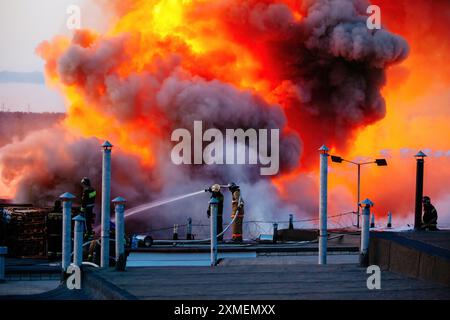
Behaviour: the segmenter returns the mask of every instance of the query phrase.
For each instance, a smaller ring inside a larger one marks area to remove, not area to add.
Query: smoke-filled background
[[[445,34],[445,20],[449,18],[449,5],[444,1],[371,1],[381,6],[383,29],[370,31],[366,26],[368,0],[293,0],[141,1],[100,1],[110,20],[107,32],[83,29],[74,32],[72,37],[57,36],[40,44],[35,52],[46,61],[47,84],[64,94],[68,115],[54,127],[34,131],[0,148],[1,179],[6,195],[25,202],[50,203],[65,190],[80,195],[79,180],[88,175],[99,191],[101,180],[101,143],[107,139],[113,143],[112,196],[125,196],[129,207],[158,199],[200,190],[214,183],[236,182],[242,186],[248,220],[284,220],[288,213],[294,213],[298,219],[317,216],[318,206],[318,148],[324,143],[335,153],[351,160],[360,160],[387,157],[389,167],[368,166],[363,168],[362,195],[374,201],[377,215],[384,218],[389,209],[399,221],[412,222],[414,191],[414,154],[421,148],[427,153],[425,191],[435,202],[442,221],[449,218],[450,194],[448,190],[449,166],[448,102],[450,97],[450,76],[445,60],[450,50]],[[241,165],[173,165],[170,159],[172,130],[179,128],[192,129],[194,120],[202,120],[204,128],[252,128],[280,128],[280,173],[273,177],[261,177],[257,166]],[[205,220],[208,195],[204,194],[156,208],[130,219],[129,226],[150,228],[184,222],[189,215],[197,221]],[[356,210],[356,168],[345,164],[330,164],[329,215]]]

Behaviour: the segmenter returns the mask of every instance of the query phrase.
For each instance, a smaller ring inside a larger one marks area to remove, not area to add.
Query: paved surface
[[[94,298],[85,290],[69,290],[64,286],[60,285],[55,289],[45,292],[38,294],[23,294],[15,295],[15,294],[0,296],[0,300],[91,300]]]
[[[450,291],[448,287],[414,279],[390,272],[382,272],[381,281],[381,290],[368,290],[366,285],[367,277],[366,270],[361,268],[354,264],[332,264],[324,266],[312,265],[289,264],[277,265],[226,265],[214,268],[206,267],[158,267],[130,268],[125,272],[120,273],[111,270],[95,272],[97,275],[140,299],[179,299],[183,300],[196,299],[450,299]]]
[[[86,284],[91,283],[82,290],[67,290],[63,285],[43,293],[33,294],[45,289],[50,289],[58,284],[52,278],[61,267],[41,261],[7,260],[7,271],[10,277],[27,274],[31,281],[9,281],[0,285],[0,292],[8,291],[7,295],[0,295],[0,299],[77,300],[129,298],[150,299],[176,299],[185,300],[208,299],[370,299],[450,299],[450,287],[409,277],[389,271],[381,271],[381,290],[368,290],[366,285],[368,273],[356,263],[358,256],[349,250],[354,244],[345,239],[335,239],[333,245],[339,250],[328,256],[329,264],[324,266],[316,265],[317,255],[310,252],[316,249],[316,244],[308,244],[306,250],[292,247],[287,244],[283,250],[271,250],[270,245],[260,246],[263,250],[257,250],[257,258],[243,259],[225,258],[218,267],[154,267],[128,268],[126,272],[116,272],[112,270],[96,270]],[[450,233],[411,233],[401,234],[415,250],[423,249],[436,255],[446,257],[449,249],[448,240]],[[10,283],[16,285],[16,289],[7,289]],[[28,291],[29,294],[21,295],[23,291]],[[50,279],[41,279],[47,275]],[[255,251],[249,248],[244,251]]]
[[[50,262],[44,259],[16,258],[6,258],[6,282],[0,284],[0,300],[86,300],[91,299],[90,294],[84,290],[69,290],[60,284],[61,268],[58,263]]]
[[[3,283],[0,283],[0,296],[13,295],[26,295],[37,294],[49,291],[57,288],[59,284],[59,280],[31,280],[25,281],[9,280]]]

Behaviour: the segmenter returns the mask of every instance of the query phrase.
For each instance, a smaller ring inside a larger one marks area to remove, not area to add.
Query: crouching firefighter
[[[232,195],[232,211],[231,218],[233,219],[236,217],[233,224],[233,228],[232,241],[237,242],[242,242],[243,238],[243,229],[244,207],[244,202],[241,196],[240,188],[233,182],[228,185],[228,187]]]
[[[222,233],[223,231],[223,209],[224,197],[222,193],[220,191],[220,185],[218,184],[214,184],[214,185],[210,187],[211,188],[204,190],[211,193],[211,199],[214,198],[218,200],[217,217],[217,233],[218,235]],[[207,213],[209,219],[211,215],[211,211],[210,206],[208,206]],[[223,234],[218,237],[218,241],[223,241]]]
[[[423,203],[423,213],[424,211],[423,218],[422,229],[434,231],[438,230],[437,227],[437,222],[438,216],[437,211],[433,205],[431,204],[431,200],[429,196],[424,196],[422,201]]]
[[[85,218],[86,228],[86,232],[85,237],[88,238],[93,235],[93,231],[92,227],[94,216],[93,210],[95,205],[96,191],[91,185],[89,178],[84,177],[81,182],[83,189],[81,200],[81,215]]]

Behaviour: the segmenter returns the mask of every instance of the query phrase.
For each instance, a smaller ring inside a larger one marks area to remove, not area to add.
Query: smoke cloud
[[[297,8],[288,1],[247,1],[193,2],[184,6],[181,25],[157,24],[162,15],[150,17],[148,8],[164,10],[164,5],[143,1],[135,6],[111,4],[118,16],[117,32],[104,36],[85,30],[77,31],[71,41],[55,40],[41,44],[37,51],[46,60],[47,76],[55,80],[70,102],[67,118],[61,126],[32,133],[20,142],[0,149],[0,166],[3,182],[17,186],[16,199],[23,201],[36,201],[52,199],[66,191],[77,192],[78,182],[83,176],[89,176],[98,189],[101,177],[100,142],[106,138],[116,145],[113,151],[113,179],[112,194],[127,197],[131,206],[155,199],[199,190],[216,182],[223,183],[234,181],[242,185],[244,197],[253,217],[269,219],[292,211],[298,215],[310,215],[315,213],[317,203],[311,193],[315,186],[310,175],[301,173],[294,181],[291,189],[305,192],[282,196],[270,179],[259,176],[259,169],[249,165],[175,166],[170,162],[170,133],[177,128],[192,128],[194,120],[201,120],[206,128],[217,128],[223,132],[228,128],[280,129],[281,175],[291,173],[299,168],[301,159],[306,168],[311,167],[311,154],[324,142],[337,147],[345,147],[356,129],[381,119],[385,113],[385,103],[380,91],[386,81],[385,68],[406,59],[409,45],[401,38],[385,30],[367,30],[366,1],[350,0],[329,0],[305,1]],[[154,218],[138,220],[141,225],[161,225],[191,216],[204,219],[207,196],[157,208]],[[134,17],[133,25],[126,24],[129,17]],[[177,17],[176,12],[170,12],[171,17]]]
[[[267,1],[247,1],[246,5],[233,7],[226,20],[233,35],[239,41],[250,43],[259,49],[263,48],[268,69],[276,80],[273,92],[285,107],[290,126],[300,134],[304,143],[306,164],[310,164],[310,156],[325,141],[329,146],[344,149],[357,129],[382,119],[386,111],[385,101],[381,94],[381,89],[386,83],[386,68],[404,60],[408,55],[409,47],[404,39],[384,29],[378,30],[369,30],[366,25],[367,16],[365,12],[369,3],[365,1],[349,0],[309,0],[301,2],[300,12],[302,16],[301,21],[295,21],[291,8],[286,4],[274,3]],[[250,30],[243,34],[239,30]]]

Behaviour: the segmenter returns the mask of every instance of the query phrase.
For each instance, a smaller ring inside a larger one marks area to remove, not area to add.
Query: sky
[[[57,34],[70,35],[71,31],[66,27],[66,21],[69,15],[66,11],[70,5],[78,5],[81,9],[81,27],[87,27],[96,29],[100,31],[104,28],[106,19],[101,18],[106,16],[99,11],[98,6],[92,1],[78,0],[23,0],[0,0],[0,37],[1,41],[0,58],[0,110],[20,111],[51,112],[65,112],[64,101],[57,91],[45,85],[42,80],[39,84],[34,81],[17,83],[10,75],[1,74],[5,71],[23,74],[26,79],[30,72],[44,73],[44,61],[35,54],[35,49],[41,41],[50,39]]]

